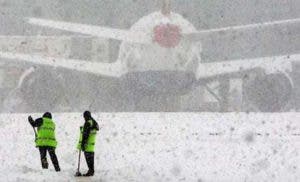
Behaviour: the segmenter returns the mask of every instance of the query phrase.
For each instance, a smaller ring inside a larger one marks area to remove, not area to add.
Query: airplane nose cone
[[[178,26],[170,24],[161,24],[154,27],[154,34],[153,41],[158,43],[161,47],[169,48],[173,48],[177,46],[180,42],[181,38],[181,30]]]

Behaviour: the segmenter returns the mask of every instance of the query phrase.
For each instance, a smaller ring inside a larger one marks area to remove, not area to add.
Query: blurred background
[[[121,90],[115,89],[119,81],[114,79],[101,78],[97,76],[79,72],[44,66],[23,64],[2,60],[0,64],[0,112],[41,112],[48,110],[59,112],[73,112],[88,109],[95,111],[105,111],[109,112],[124,111],[205,111],[213,112],[242,111],[260,111],[275,112],[300,111],[300,63],[294,63],[290,75],[294,84],[289,100],[283,106],[270,109],[264,109],[258,108],[244,91],[247,86],[241,79],[226,80],[223,84],[220,80],[210,84],[210,88],[217,88],[216,92],[220,95],[224,94],[222,89],[226,88],[226,100],[223,104],[204,88],[196,88],[174,100],[180,103],[176,108],[172,102],[158,100],[154,101],[148,98],[138,104],[131,103],[130,99],[126,98]],[[49,56],[79,59],[95,62],[114,62],[118,57],[120,41],[103,39],[30,25],[25,22],[24,17],[34,17],[112,27],[122,29],[128,29],[142,17],[160,9],[161,4],[160,0],[85,0],[81,1],[69,0],[0,0],[0,51],[5,51],[25,53],[32,53]],[[296,18],[300,18],[300,1],[296,0],[198,0],[172,0],[172,11],[180,14],[189,21],[199,30],[211,29],[224,27],[257,23]],[[269,56],[296,54],[300,54],[300,24],[285,25],[233,33],[213,34],[204,38],[202,42],[202,62],[214,62],[239,59],[246,59]],[[21,75],[32,66],[36,69],[33,77],[28,78],[22,86],[18,87]],[[283,89],[283,94],[290,92]]]

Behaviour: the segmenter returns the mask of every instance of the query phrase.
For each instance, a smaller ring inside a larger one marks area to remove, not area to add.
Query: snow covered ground
[[[0,114],[0,181],[143,181],[185,181],[190,182],[233,181],[289,181],[293,182],[300,181],[300,113],[257,114],[235,113],[135,113],[102,113],[94,114],[94,117],[102,127],[97,137],[95,161],[96,173],[94,177],[88,179],[84,178],[74,178],[73,176],[76,171],[78,154],[76,150],[76,144],[79,133],[79,127],[83,122],[82,113],[54,114],[53,117],[57,125],[57,136],[59,144],[57,150],[57,155],[62,169],[61,173],[56,173],[50,162],[50,170],[42,170],[40,165],[39,152],[34,146],[34,136],[33,131],[27,120],[27,114]],[[86,172],[86,162],[82,160],[81,171]],[[33,114],[34,118],[42,114]]]

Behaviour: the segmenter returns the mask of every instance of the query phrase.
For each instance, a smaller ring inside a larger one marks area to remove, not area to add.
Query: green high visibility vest
[[[55,147],[57,146],[57,142],[55,136],[55,123],[51,120],[53,119],[46,118],[42,118],[43,120],[42,126],[38,127],[37,132],[36,146],[38,147],[45,146],[51,147]]]
[[[89,152],[94,152],[94,146],[95,146],[97,130],[95,129],[93,129],[91,130],[86,143],[85,146],[85,150],[82,151]],[[83,126],[81,126],[80,129],[80,134],[79,141],[77,145],[77,149],[80,150],[82,150],[81,146],[83,135]],[[92,120],[87,121],[89,122],[92,127],[93,122]]]

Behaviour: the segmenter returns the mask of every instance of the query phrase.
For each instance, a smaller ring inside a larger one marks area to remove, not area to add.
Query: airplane
[[[228,106],[229,80],[235,78],[240,78],[247,83],[245,87],[245,94],[259,111],[281,111],[287,104],[291,96],[294,84],[289,74],[292,69],[292,62],[300,61],[300,54],[295,54],[236,60],[208,63],[202,61],[201,56],[202,47],[201,40],[212,33],[235,32],[266,27],[299,23],[300,18],[221,28],[205,30],[198,30],[187,20],[180,15],[171,11],[171,0],[163,0],[161,11],[154,12],[140,19],[128,30],[75,23],[36,18],[25,18],[29,24],[102,38],[121,41],[118,58],[114,63],[96,62],[89,62],[85,60],[71,59],[0,51],[0,57],[6,60],[11,60],[15,62],[46,66],[58,69],[87,73],[91,74],[97,77],[93,88],[101,95],[91,99],[89,107],[93,110],[105,110],[106,104],[120,103],[119,99],[124,101],[121,111],[180,111],[180,97],[190,92],[197,87],[203,87],[220,102],[220,111],[227,111]],[[48,108],[54,92],[51,88],[58,87],[57,79],[49,80],[56,76],[49,73],[40,78],[46,70],[38,71],[32,66],[21,76],[17,87],[23,94],[24,102],[30,103],[35,110]],[[219,94],[208,85],[217,80],[224,89]],[[46,88],[34,88],[34,85],[45,84]],[[64,83],[65,85],[73,81],[71,76]],[[45,104],[45,108],[41,108],[41,99]],[[98,102],[98,106],[93,106],[93,102]],[[34,77],[35,72],[39,72],[38,76]],[[68,100],[75,100],[79,98],[71,98]],[[253,78],[248,78],[255,73]],[[81,104],[80,100],[75,104]],[[32,95],[28,99],[27,95]]]

